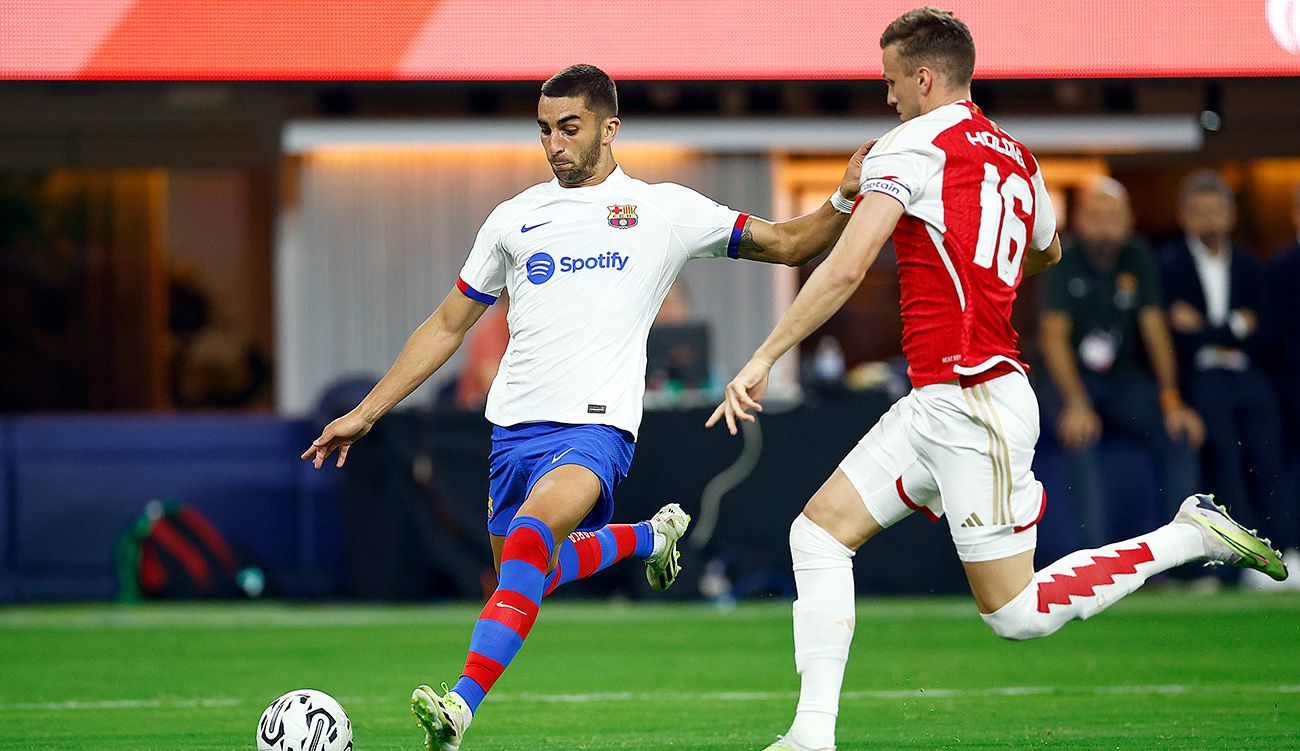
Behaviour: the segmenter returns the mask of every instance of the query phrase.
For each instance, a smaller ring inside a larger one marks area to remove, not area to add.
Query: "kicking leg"
[[[426,748],[432,751],[457,751],[466,728],[483,699],[523,645],[536,619],[545,588],[546,572],[554,555],[556,539],[564,539],[594,507],[601,491],[598,478],[589,470],[579,465],[563,465],[540,478],[512,521],[501,548],[499,584],[480,615],[472,633],[466,665],[460,678],[450,692],[439,697],[427,686],[418,687],[412,697],[413,710],[426,732]]]
[[[1202,560],[1258,569],[1281,581],[1287,574],[1278,554],[1267,541],[1238,525],[1206,496],[1194,496],[1185,500],[1173,521],[1149,533],[1100,548],[1075,552],[1037,572],[1033,572],[1033,550],[1003,559],[964,564],[982,618],[1001,637],[1020,640],[1050,635],[1071,619],[1088,619],[1139,588],[1150,576],[1185,563]]]
[[[544,594],[549,595],[557,586],[590,576],[630,557],[646,559],[647,577],[652,587],[660,592],[670,587],[680,570],[676,545],[688,527],[690,518],[677,503],[670,503],[659,510],[652,519],[634,524],[611,524],[592,532],[574,532],[560,542],[552,571],[548,574]]]

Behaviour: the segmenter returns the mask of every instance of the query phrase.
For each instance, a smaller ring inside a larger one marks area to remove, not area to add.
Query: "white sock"
[[[787,735],[789,739],[811,749],[834,748],[840,689],[855,625],[854,585],[852,571],[852,551],[807,517],[802,514],[791,525],[790,542],[794,574],[798,595],[793,608],[793,623],[796,668],[801,678],[800,696],[794,721]]]
[[[1021,640],[1050,635],[1071,619],[1087,619],[1136,590],[1151,576],[1205,556],[1203,533],[1190,524],[1174,522],[1141,536],[1100,548],[1072,553],[1037,572],[1029,586],[1003,607],[991,614],[980,614],[984,620],[998,635],[1008,639]]]
[[[666,537],[661,533],[657,532],[653,532],[653,547],[650,557],[657,556],[663,552],[667,543]]]

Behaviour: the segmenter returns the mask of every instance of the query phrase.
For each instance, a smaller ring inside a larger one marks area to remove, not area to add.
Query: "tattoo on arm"
[[[753,217],[746,219],[739,241],[738,250],[742,253],[747,253],[756,255],[761,254],[766,251],[766,248],[754,239],[752,227]]]

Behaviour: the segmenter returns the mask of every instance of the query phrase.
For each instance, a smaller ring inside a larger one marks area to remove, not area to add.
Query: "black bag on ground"
[[[195,508],[177,500],[149,501],[143,515],[120,539],[117,546],[116,563],[120,599],[128,602],[151,598],[181,599],[259,597],[265,589],[265,574],[241,550],[229,543],[210,521]]]

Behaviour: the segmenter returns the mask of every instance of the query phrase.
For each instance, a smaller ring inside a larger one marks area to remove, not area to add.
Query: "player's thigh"
[[[837,468],[805,505],[803,512],[809,519],[828,532],[846,547],[855,550],[883,529],[863,503],[862,497],[842,469]]]
[[[997,611],[1017,596],[1032,582],[1034,574],[1034,550],[1030,549],[1005,558],[974,562],[962,562],[974,598],[981,613],[988,614]]]
[[[990,563],[1032,553],[1036,545],[1036,527],[1045,507],[1045,491],[1031,470],[1038,433],[1038,410],[1033,392],[1024,376],[1013,374],[964,389],[950,383],[925,387],[911,423],[913,444],[922,464],[931,472],[938,485],[954,544],[963,564]]]
[[[837,469],[810,501],[804,513],[848,547],[856,549],[881,530],[891,526],[919,509],[934,521],[942,513],[936,484],[918,462],[905,428],[910,414],[910,395],[898,401],[841,461]]]
[[[552,531],[557,542],[568,536],[595,506],[602,493],[600,480],[593,471],[579,464],[563,464],[545,473],[533,485],[526,499],[519,509],[518,514],[535,518],[547,525]]]

